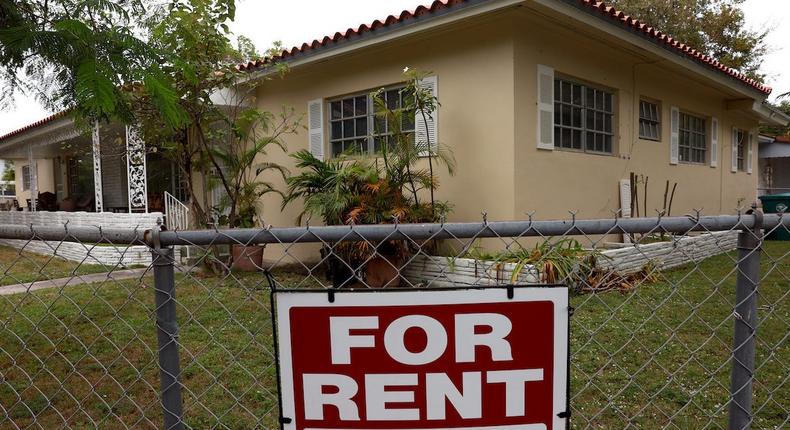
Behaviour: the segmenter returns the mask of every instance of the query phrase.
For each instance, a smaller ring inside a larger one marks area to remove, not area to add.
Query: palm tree
[[[369,166],[357,160],[348,160],[342,157],[327,161],[319,160],[305,149],[291,155],[296,161],[296,167],[302,170],[300,174],[287,178],[288,191],[282,205],[283,210],[289,203],[302,198],[304,202],[304,208],[297,218],[297,223],[301,224],[305,217],[320,217],[328,225],[346,224],[347,220],[346,216],[351,209],[359,203],[360,197],[368,185],[378,180],[378,172]]]
[[[272,182],[262,179],[267,172],[274,172],[285,180],[289,173],[285,167],[265,159],[269,148],[273,146],[285,152],[286,147],[282,140],[283,135],[295,132],[298,126],[298,121],[294,121],[292,112],[284,111],[277,120],[271,113],[248,108],[241,111],[238,116],[229,118],[224,128],[216,129],[214,137],[225,145],[213,145],[208,148],[207,155],[216,172],[216,177],[210,181],[209,187],[220,187],[225,192],[220,205],[229,210],[226,221],[229,227],[253,227],[261,197],[272,192],[286,198],[284,194],[274,186]]]
[[[427,130],[432,114],[440,104],[433,92],[420,83],[428,74],[406,69],[407,85],[400,90],[401,105],[391,109],[384,96],[384,88],[372,93],[377,120],[376,125],[378,129],[385,123],[389,138],[382,145],[381,155],[386,177],[394,184],[408,190],[415,206],[420,206],[419,192],[426,189],[429,191],[431,215],[435,218],[443,214],[437,212],[438,206],[445,207],[445,203],[437,204],[434,193],[439,184],[434,172],[434,161],[444,166],[450,175],[454,175],[456,166],[454,156],[448,147],[437,142],[432,142],[429,135],[426,140],[418,140],[416,133],[404,130],[404,124],[414,125],[415,121],[421,121]],[[416,167],[421,159],[427,159],[428,170]],[[381,134],[385,130],[375,130],[376,134]]]

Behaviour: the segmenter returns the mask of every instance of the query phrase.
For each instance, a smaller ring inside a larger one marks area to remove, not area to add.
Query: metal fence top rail
[[[294,227],[285,228],[200,230],[178,231],[158,231],[139,228],[133,229],[104,229],[100,227],[39,226],[31,225],[0,225],[0,236],[9,239],[29,240],[33,239],[70,242],[85,242],[157,246],[223,244],[244,244],[311,243],[349,241],[416,240],[439,239],[587,235],[602,235],[606,234],[717,231],[737,229],[753,229],[762,216],[762,226],[769,231],[781,225],[790,229],[790,217],[779,214],[748,214],[735,215],[597,219],[585,220],[578,219],[538,221],[531,220],[513,221],[485,221],[474,223],[396,224]]]

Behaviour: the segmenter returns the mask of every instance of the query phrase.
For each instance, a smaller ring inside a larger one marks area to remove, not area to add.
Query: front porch
[[[17,200],[10,211],[0,211],[0,224],[61,224],[129,228],[151,228],[161,221],[172,229],[188,228],[187,196],[177,167],[154,149],[148,148],[133,128],[119,124],[95,126],[90,133],[81,133],[70,117],[63,117],[6,140],[0,147],[0,158],[15,161]]]

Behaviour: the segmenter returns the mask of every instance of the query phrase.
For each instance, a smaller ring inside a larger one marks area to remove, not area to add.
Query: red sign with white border
[[[283,430],[557,430],[565,428],[568,347],[568,291],[562,287],[514,287],[511,299],[504,288],[428,290],[336,291],[332,303],[327,292],[279,291],[275,293]]]

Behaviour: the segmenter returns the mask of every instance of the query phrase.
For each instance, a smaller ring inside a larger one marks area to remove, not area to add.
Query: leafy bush
[[[454,174],[455,162],[450,150],[436,142],[418,140],[414,132],[404,130],[403,125],[407,117],[418,117],[427,123],[438,105],[436,97],[420,85],[425,74],[407,71],[407,84],[401,91],[402,106],[395,108],[389,107],[384,99],[384,89],[371,93],[375,108],[376,139],[383,139],[380,150],[375,157],[361,158],[350,152],[326,161],[320,160],[304,149],[292,155],[301,173],[288,179],[288,191],[282,207],[298,199],[304,200],[304,208],[297,220],[300,224],[305,216],[322,218],[326,224],[377,224],[395,222],[435,222],[445,217],[451,209],[450,203],[435,200],[434,191],[440,186],[434,172],[434,163],[444,164],[450,174]],[[427,202],[419,195],[426,190],[429,196]],[[419,166],[422,158],[427,159],[427,168]],[[387,135],[382,138],[382,124],[386,124]]]

